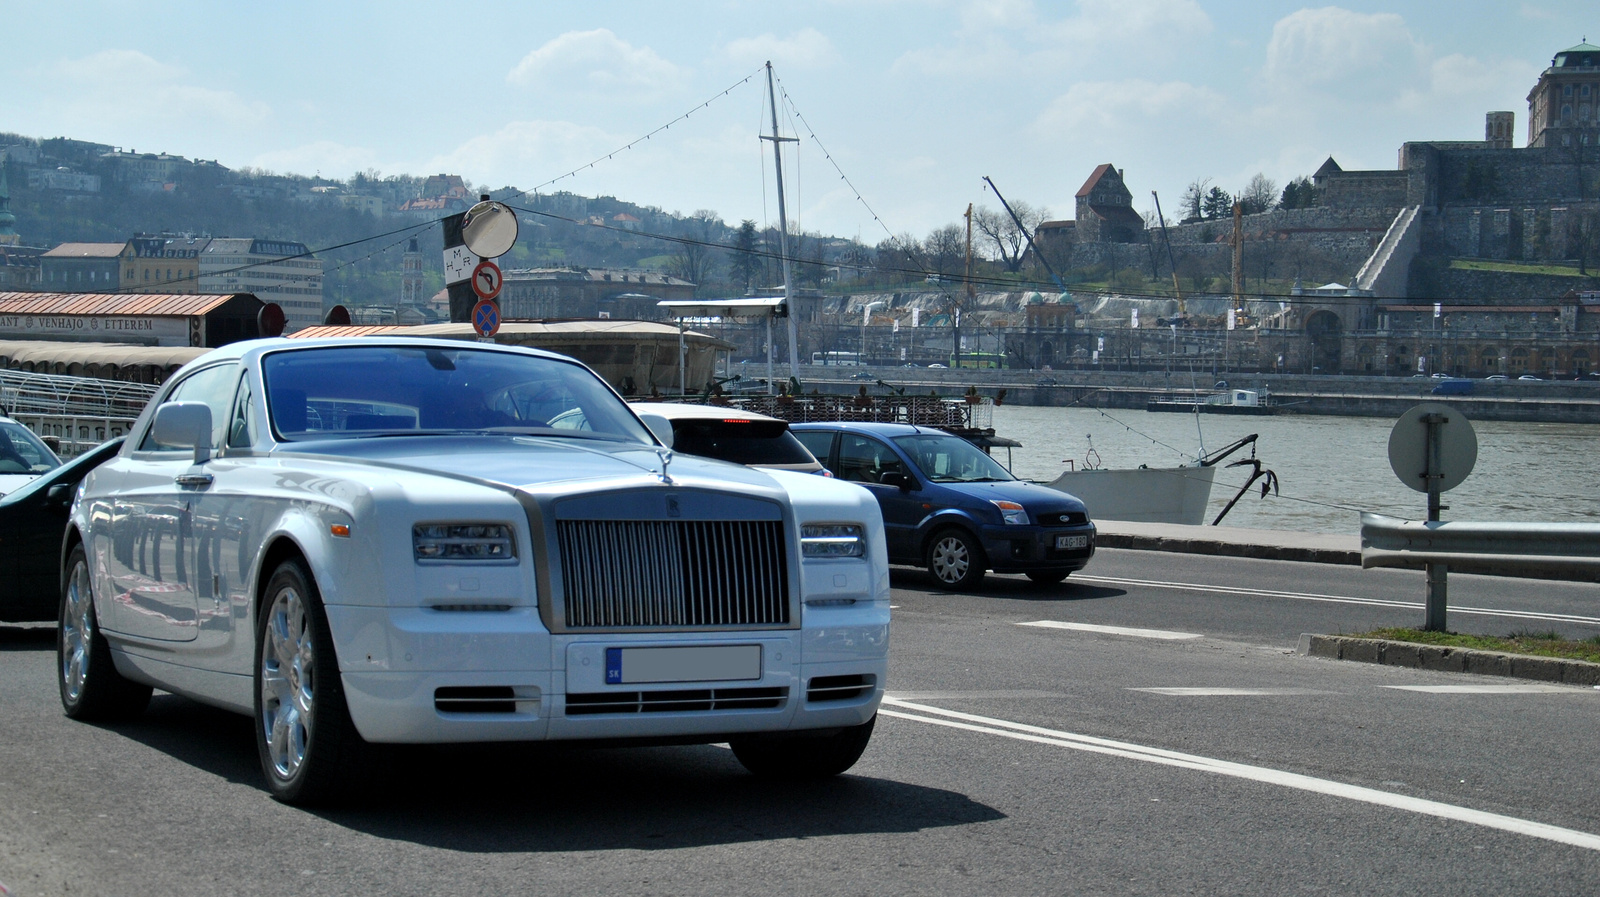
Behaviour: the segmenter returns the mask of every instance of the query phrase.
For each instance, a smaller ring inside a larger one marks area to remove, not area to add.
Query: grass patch
[[[1577,267],[1560,265],[1518,263],[1506,261],[1495,261],[1476,259],[1452,259],[1450,265],[1452,269],[1502,272],[1507,273],[1550,275],[1579,278],[1584,276]]]
[[[1404,628],[1386,628],[1358,634],[1352,637],[1382,639],[1414,643],[1503,652],[1600,663],[1600,635],[1579,641],[1567,639],[1554,632],[1516,632],[1504,637],[1468,635],[1449,632],[1435,632]]]

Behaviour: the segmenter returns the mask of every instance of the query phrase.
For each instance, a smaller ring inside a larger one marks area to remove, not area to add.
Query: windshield
[[[60,460],[42,441],[23,425],[14,421],[2,421],[0,425],[0,474],[30,473],[35,474],[46,472],[60,465]]]
[[[934,482],[977,482],[1010,481],[1015,480],[1002,466],[970,442],[957,436],[941,433],[920,433],[915,435],[897,437],[894,441],[912,460],[927,478]]]
[[[292,441],[344,436],[363,437],[471,432],[506,432],[620,439],[648,443],[652,437],[614,393],[590,371],[574,363],[532,355],[470,349],[375,345],[334,347],[277,352],[263,359],[262,371],[273,430],[282,440]],[[582,430],[561,424],[576,418],[583,420]]]

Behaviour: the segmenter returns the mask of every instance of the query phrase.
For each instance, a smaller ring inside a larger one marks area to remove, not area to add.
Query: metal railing
[[[108,439],[126,434],[147,403],[161,389],[159,385],[93,378],[0,370],[0,411],[27,426],[40,436],[59,443],[58,454],[70,458]]]
[[[1371,513],[1361,514],[1362,568],[1384,567],[1421,570],[1426,564],[1447,564],[1451,571],[1511,575],[1525,575],[1538,572],[1555,573],[1600,574],[1600,524],[1562,523],[1441,521],[1437,522],[1408,521]]]

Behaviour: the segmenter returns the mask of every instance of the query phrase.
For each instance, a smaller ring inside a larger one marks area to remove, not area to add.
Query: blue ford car
[[[941,430],[900,424],[835,422],[795,424],[789,429],[836,477],[862,485],[876,495],[884,518],[890,563],[926,567],[944,589],[972,589],[988,571],[1024,574],[1038,583],[1057,583],[1086,565],[1094,552],[1096,531],[1082,502],[1071,495],[1036,484],[1020,481],[971,442]]]

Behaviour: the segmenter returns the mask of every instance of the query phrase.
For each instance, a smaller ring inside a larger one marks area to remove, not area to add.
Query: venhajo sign
[[[165,340],[174,339],[176,345],[188,345],[188,328],[184,319],[168,317],[50,315],[13,315],[0,315],[0,333],[25,336],[70,336],[86,340],[128,338]]]

